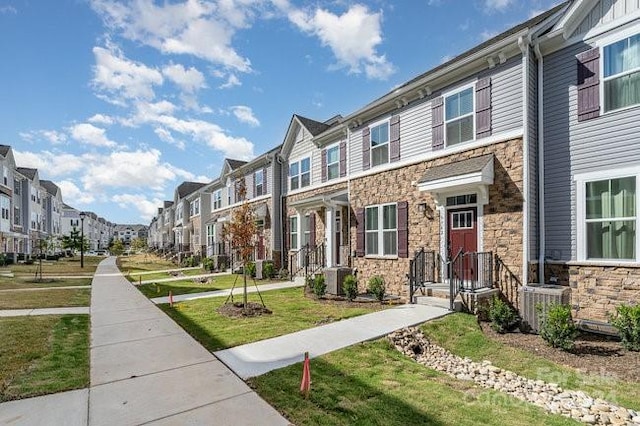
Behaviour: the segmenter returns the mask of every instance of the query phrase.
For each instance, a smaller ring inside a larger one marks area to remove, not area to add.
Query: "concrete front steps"
[[[446,309],[450,309],[450,286],[446,283],[434,283],[425,285],[424,289],[418,289],[414,295],[413,303],[430,306],[441,307]],[[467,310],[475,314],[478,306],[488,302],[494,295],[499,293],[499,290],[494,288],[483,288],[472,292],[463,292],[458,295],[454,301],[454,311],[459,312],[463,310]]]

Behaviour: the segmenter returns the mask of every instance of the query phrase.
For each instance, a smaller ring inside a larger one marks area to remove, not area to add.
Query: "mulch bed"
[[[245,317],[254,317],[264,315],[272,314],[272,311],[267,308],[260,303],[252,302],[248,302],[246,307],[244,307],[242,302],[235,302],[233,303],[228,303],[223,305],[217,309],[217,312],[228,317],[236,318]]]
[[[310,287],[306,286],[305,289],[305,297],[312,299],[322,304],[337,305],[347,307],[352,307],[356,308],[365,305],[379,305],[381,309],[383,305],[391,305],[404,304],[399,298],[385,299],[382,304],[372,296],[367,294],[360,294],[357,298],[350,302],[346,297],[326,293],[323,297],[319,298],[314,294]]]
[[[640,382],[640,352],[634,352],[624,349],[620,342],[607,337],[589,333],[582,333],[576,340],[574,349],[570,352],[550,347],[539,335],[523,333],[517,331],[504,334],[496,333],[487,322],[481,322],[480,326],[484,334],[491,339],[513,347],[533,353],[560,364],[591,374],[602,374],[611,375],[625,381]]]

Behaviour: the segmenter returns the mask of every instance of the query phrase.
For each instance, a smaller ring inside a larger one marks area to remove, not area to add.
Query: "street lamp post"
[[[85,212],[80,212],[79,217],[80,215],[81,223],[81,262],[80,264],[81,268],[84,268],[84,221],[86,214]]]

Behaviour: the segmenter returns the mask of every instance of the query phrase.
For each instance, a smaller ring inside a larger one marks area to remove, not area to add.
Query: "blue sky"
[[[65,202],[77,208],[92,211],[116,223],[148,223],[164,199],[172,199],[174,188],[184,180],[209,181],[218,176],[224,157],[249,159],[281,143],[293,112],[321,121],[338,114],[346,115],[382,95],[394,87],[557,3],[553,0],[412,0],[398,1],[374,0],[209,0],[165,1],[55,0],[0,0],[0,82],[0,144],[12,145],[19,166],[39,168],[40,178],[54,180],[62,189]]]

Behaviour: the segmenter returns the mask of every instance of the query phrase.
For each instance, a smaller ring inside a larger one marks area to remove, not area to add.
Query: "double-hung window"
[[[264,172],[263,170],[259,170],[254,173],[254,180],[255,192],[254,197],[257,197],[265,194],[264,185]]]
[[[370,132],[371,154],[371,166],[374,167],[379,165],[389,163],[389,123],[388,121],[381,124],[371,127]]]
[[[289,218],[289,223],[290,245],[290,249],[293,250],[297,250],[298,248],[298,218],[297,216],[293,216]]]
[[[469,87],[445,97],[445,116],[446,142],[447,146],[450,146],[469,141],[474,139],[474,111],[473,87]]]
[[[603,59],[604,73],[603,77],[604,109],[605,112],[623,108],[634,105],[640,104],[640,34],[609,44],[603,48]]]
[[[310,169],[310,158],[308,157],[296,162],[291,163],[289,169],[289,177],[290,189],[294,190],[305,187],[310,185],[310,180],[311,176]]]
[[[339,163],[340,158],[339,157],[339,147],[340,146],[336,145],[326,150],[326,163],[327,167],[326,174],[327,180],[335,179],[340,176]]]
[[[371,206],[366,208],[365,215],[365,243],[366,255],[379,256],[397,256],[397,204],[387,204],[385,205]]]
[[[221,189],[217,190],[213,193],[213,202],[212,204],[213,210],[220,209],[222,206],[222,190]]]
[[[636,238],[637,220],[636,197],[636,175],[618,178],[588,181],[584,182],[584,206],[585,218],[584,231],[585,256],[587,260],[636,260]]]

